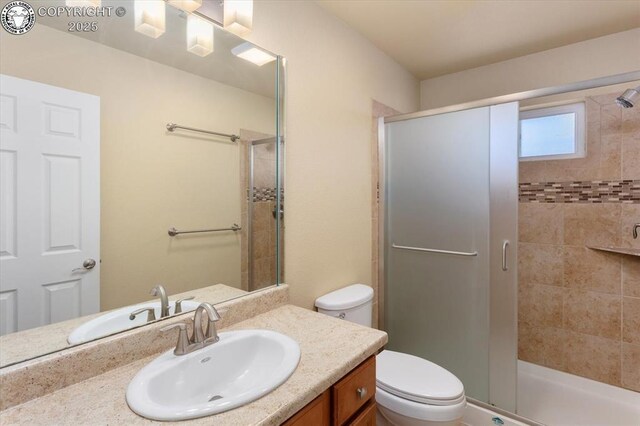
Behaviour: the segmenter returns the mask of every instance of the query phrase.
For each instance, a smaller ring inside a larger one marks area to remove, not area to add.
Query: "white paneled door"
[[[100,97],[0,74],[0,335],[99,312],[100,242]]]

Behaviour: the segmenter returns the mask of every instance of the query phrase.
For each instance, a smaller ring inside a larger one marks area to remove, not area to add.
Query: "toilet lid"
[[[425,359],[407,354],[385,350],[376,356],[376,376],[377,386],[396,396],[416,402],[433,405],[451,405],[456,404],[464,400],[464,388],[462,382],[454,375],[445,369]]]

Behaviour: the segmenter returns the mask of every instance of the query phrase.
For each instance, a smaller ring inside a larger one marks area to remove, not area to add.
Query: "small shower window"
[[[532,109],[520,112],[520,120],[519,155],[521,161],[547,160],[576,158],[585,157],[585,107],[583,102],[558,106]]]

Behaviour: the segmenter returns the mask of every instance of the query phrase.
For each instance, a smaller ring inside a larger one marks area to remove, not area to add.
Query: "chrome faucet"
[[[205,302],[200,304],[196,310],[193,319],[188,321],[192,323],[193,331],[191,338],[188,337],[187,330],[187,323],[177,323],[161,328],[160,331],[163,332],[177,328],[179,329],[178,341],[174,350],[174,354],[178,356],[185,355],[199,349],[206,347],[219,341],[215,323],[221,319],[221,317],[215,308],[210,304]],[[203,312],[207,313],[208,320],[206,330],[203,330],[202,321],[202,317]]]
[[[640,228],[640,223],[636,223],[633,225],[633,229],[632,231],[634,240],[638,238],[638,228]]]
[[[151,289],[150,294],[154,296],[159,296],[161,300],[160,318],[163,318],[169,316],[169,306],[168,297],[166,291],[162,285],[157,285]]]
[[[221,317],[215,308],[211,304],[204,302],[199,305],[195,312],[193,322],[194,322],[192,338],[193,343],[197,344],[202,343],[203,347],[217,342],[219,339],[217,332],[215,323],[221,319]],[[206,331],[202,327],[202,312],[207,312],[208,319]]]

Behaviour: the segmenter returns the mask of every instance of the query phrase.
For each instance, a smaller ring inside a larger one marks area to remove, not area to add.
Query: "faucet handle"
[[[196,296],[192,296],[180,299],[179,299],[175,301],[175,307],[174,314],[182,313],[182,307],[181,305],[183,301],[193,300],[195,297]]]
[[[155,313],[155,309],[152,307],[146,307],[134,311],[130,313],[129,318],[130,320],[134,320],[138,314],[142,313],[146,311],[147,311],[147,322],[155,321],[156,320]]]
[[[187,353],[189,344],[190,344],[189,339],[187,332],[187,324],[183,322],[172,324],[159,329],[161,332],[165,332],[177,328],[179,329],[178,341],[174,350],[174,355],[183,355]]]

